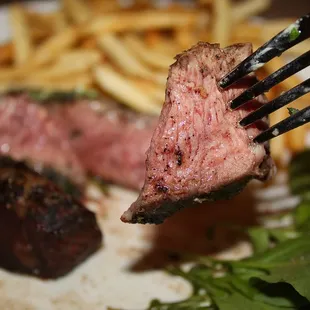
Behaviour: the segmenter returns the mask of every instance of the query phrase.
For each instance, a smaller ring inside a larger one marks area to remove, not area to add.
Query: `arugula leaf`
[[[295,223],[297,227],[299,230],[304,232],[306,231],[310,232],[310,201],[308,200],[303,200],[299,205],[296,210],[295,213]]]
[[[252,278],[258,278],[267,282],[273,283],[284,282],[291,284],[298,293],[310,300],[310,242],[308,234],[292,240],[285,241],[274,248],[264,253],[239,262],[232,263],[232,265],[263,270],[267,273]]]
[[[298,38],[300,34],[299,30],[295,27],[293,27],[290,32],[289,36],[289,40],[290,42],[293,41]]]
[[[253,227],[248,230],[248,234],[250,238],[253,245],[254,251],[256,253],[261,253],[265,251],[269,248],[269,233],[265,228],[261,227]]]
[[[293,307],[303,305],[307,303],[307,300],[299,295],[294,289],[294,288],[286,283],[269,284],[260,280],[252,281],[251,282],[243,280],[237,277],[233,277],[232,284],[235,288],[240,293],[254,301],[262,302],[269,305],[273,306],[282,307]]]
[[[292,115],[298,112],[299,112],[299,110],[295,108],[291,107],[286,108],[288,109],[289,115]]]
[[[224,299],[220,299],[216,297],[214,298],[216,304],[220,310],[237,310],[235,309],[242,310],[279,310],[280,307],[276,305],[272,305],[250,299],[243,296],[240,292],[236,291],[234,291],[228,298]],[[295,305],[291,307],[285,307],[285,309],[296,309]]]

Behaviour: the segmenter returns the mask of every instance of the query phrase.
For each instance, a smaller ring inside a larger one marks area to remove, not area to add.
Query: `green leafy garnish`
[[[288,109],[289,115],[292,115],[298,112],[299,112],[299,110],[295,108],[290,107],[286,108]]]
[[[15,89],[11,89],[5,92],[5,94],[17,95],[22,93],[26,93],[31,99],[36,101],[40,103],[52,102],[53,101],[61,103],[62,102],[71,101],[79,99],[96,99],[100,96],[97,91],[92,89],[78,89],[71,91],[66,91],[56,90],[50,91],[39,89],[23,89],[17,88]]]
[[[289,36],[289,40],[290,42],[293,41],[299,37],[300,33],[296,27],[293,27],[290,32]]]

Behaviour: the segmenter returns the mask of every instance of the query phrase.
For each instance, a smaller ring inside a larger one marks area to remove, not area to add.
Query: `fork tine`
[[[276,98],[268,103],[267,103],[255,111],[249,114],[239,122],[241,126],[246,126],[260,119],[277,110],[309,92],[310,92],[310,78]]]
[[[237,66],[236,65],[235,69],[222,78],[219,84],[220,87],[225,88],[229,86],[235,82],[249,73],[255,71],[276,56],[280,56],[283,52],[297,44],[302,41],[310,37],[310,12],[308,14],[300,18],[294,23],[289,26],[278,34],[252,54]]]
[[[284,133],[294,129],[301,126],[310,121],[310,107],[307,107],[303,109],[271,127],[267,130],[257,136],[254,140],[254,142],[258,143],[262,143],[278,136]]]
[[[300,71],[310,65],[310,50],[293,61],[278,70],[263,80],[257,83],[245,91],[239,96],[234,99],[230,102],[230,106],[232,109],[236,109],[248,101],[253,99],[259,95],[268,91],[274,86],[278,84],[292,75]]]

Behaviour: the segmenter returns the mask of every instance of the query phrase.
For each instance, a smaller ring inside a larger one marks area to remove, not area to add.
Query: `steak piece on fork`
[[[252,49],[251,44],[238,44],[222,49],[217,44],[200,43],[176,57],[176,61],[170,68],[166,89],[166,97],[159,121],[152,138],[151,145],[147,152],[146,177],[144,186],[138,198],[122,216],[122,221],[132,223],[160,223],[176,211],[193,202],[200,203],[205,200],[228,198],[241,191],[247,182],[253,178],[265,180],[274,166],[269,154],[269,143],[259,144],[253,142],[253,138],[269,126],[266,118],[246,128],[240,126],[239,121],[252,111],[264,104],[266,100],[264,96],[260,96],[239,109],[232,111],[229,107],[229,101],[236,97],[255,82],[256,78],[252,75],[244,78],[227,89],[223,90],[218,87],[218,81],[251,53]]]

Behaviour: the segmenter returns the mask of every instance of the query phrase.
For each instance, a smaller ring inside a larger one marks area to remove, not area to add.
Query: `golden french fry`
[[[270,6],[271,2],[271,0],[243,0],[242,2],[238,2],[233,5],[231,11],[231,17],[233,22],[236,23],[245,20],[254,15],[256,15],[264,11]]]
[[[53,29],[54,33],[57,33],[64,30],[68,27],[68,23],[64,12],[63,10],[59,10],[53,14],[53,22],[52,20]]]
[[[281,161],[283,155],[286,148],[286,142],[285,135],[281,135],[277,137],[276,137],[270,141],[270,145],[272,157],[277,161]],[[270,115],[270,124],[273,125],[281,121],[287,117],[287,114],[285,109],[281,109],[271,114]]]
[[[12,34],[13,32],[12,38],[14,49],[14,61],[16,65],[20,65],[26,62],[29,58],[32,52],[32,43],[26,16],[22,7],[18,5],[12,5],[9,9],[10,20],[10,24],[12,29]]]
[[[120,8],[120,4],[118,0],[111,0],[107,1],[97,0],[88,0],[88,4],[89,4],[91,8],[94,13],[94,15],[98,15],[98,14],[114,12],[118,11]]]
[[[93,37],[89,37],[82,41],[82,42],[80,46],[81,48],[86,49],[96,49],[97,47],[97,39]]]
[[[162,105],[165,99],[165,88],[161,86],[148,81],[142,80],[132,80],[132,82],[135,86],[139,88],[143,91],[148,93],[154,100],[156,100],[159,105]]]
[[[112,34],[103,34],[98,40],[99,45],[104,52],[121,70],[127,74],[138,77],[142,77],[147,79],[152,80],[164,85],[166,84],[166,73],[154,72],[138,60],[136,56],[130,51],[116,35]]]
[[[113,68],[107,65],[102,65],[95,68],[93,72],[95,80],[98,84],[104,91],[123,103],[135,110],[146,113],[153,114],[159,114],[161,109],[153,98],[140,90],[140,89],[134,86],[129,80],[125,78],[120,74],[116,72]]]
[[[0,65],[6,64],[12,61],[14,52],[12,43],[6,43],[0,46]]]
[[[86,72],[90,69],[95,65],[100,63],[101,57],[100,52],[93,50],[74,50],[76,51],[71,51],[61,55],[55,64],[47,68],[43,68],[38,71],[34,71],[34,75],[38,80],[39,78],[46,79],[58,79],[69,75],[73,76],[75,74]]]
[[[186,27],[184,28],[177,28],[175,31],[175,36],[176,42],[179,47],[179,50],[184,50],[189,48],[199,40],[195,34],[196,31],[192,31],[194,30],[191,28]]]
[[[74,27],[69,27],[63,31],[56,34],[48,39],[38,47],[33,56],[29,64],[31,67],[35,67],[43,65],[48,63],[57,57],[61,53],[72,46],[72,45],[78,41],[79,35],[78,29]]]
[[[59,14],[57,13],[59,12],[47,13],[41,13],[33,11],[28,10],[24,10],[25,15],[27,19],[27,23],[28,23],[31,35],[34,38],[43,39],[52,35],[55,33],[55,26],[56,28],[55,21],[55,15]]]
[[[231,11],[231,5],[230,0],[217,0],[213,3],[214,9],[214,17],[213,38],[213,42],[216,43],[220,43],[222,47],[224,47],[228,45],[230,36],[231,26],[231,18],[232,20]]]
[[[168,70],[168,68],[174,61],[172,58],[163,53],[158,52],[153,50],[146,45],[137,35],[133,34],[129,34],[125,36],[124,41],[128,49],[132,51],[139,59],[147,64],[156,68]]]
[[[66,13],[73,22],[78,24],[86,22],[92,15],[91,11],[88,5],[86,3],[88,2],[81,0],[63,0],[63,6]]]
[[[150,75],[148,68],[139,61],[136,57],[123,43],[116,35],[112,34],[104,34],[98,39],[98,43],[104,53],[106,53],[111,60],[126,73],[131,75],[144,77]]]
[[[237,43],[244,42],[249,42],[256,43],[259,47],[263,42],[260,36],[262,31],[266,31],[266,28],[264,23],[263,25],[249,22],[243,22],[237,24],[233,26],[233,30],[231,33],[231,38],[233,42],[239,42]],[[270,36],[269,40],[272,37]]]
[[[290,150],[291,151],[295,153],[304,150],[305,146],[307,130],[306,126],[301,126],[297,128],[288,132],[287,132],[285,136],[287,145]]]
[[[22,66],[15,68],[6,68],[0,69],[0,81],[11,81],[17,78],[23,77],[32,73],[34,69],[47,64],[53,61],[60,54],[73,45],[77,40],[79,36],[76,28],[70,27],[64,31],[57,34],[48,39],[38,47],[32,55],[30,60]]]
[[[139,31],[154,29],[166,29],[178,27],[183,27],[196,25],[203,26],[207,25],[209,15],[205,12],[200,12],[196,10],[190,10],[179,12],[173,12],[166,10],[143,10],[145,11],[133,12],[130,11],[126,12],[121,12],[108,14],[103,17],[97,17],[86,26],[84,30],[84,34],[90,34],[110,32]]]

